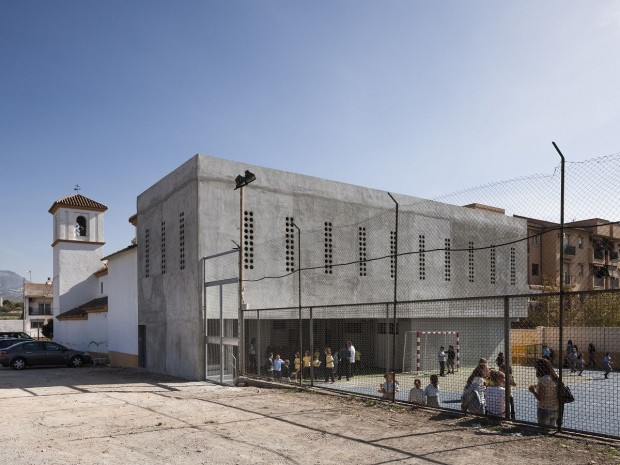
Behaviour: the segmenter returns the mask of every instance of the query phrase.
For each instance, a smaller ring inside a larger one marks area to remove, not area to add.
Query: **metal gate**
[[[223,384],[232,384],[238,373],[238,293],[238,279],[237,275],[238,250],[231,250],[203,258],[203,310],[205,326],[205,366],[206,379]]]

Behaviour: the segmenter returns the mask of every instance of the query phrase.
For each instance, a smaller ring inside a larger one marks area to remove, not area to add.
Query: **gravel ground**
[[[203,382],[186,381],[135,370],[100,367],[86,367],[81,369],[57,368],[29,369],[19,372],[0,367],[0,403],[2,415],[0,456],[6,464],[119,464],[136,463],[161,464],[313,464],[317,463],[378,464],[396,463],[419,464],[465,464],[498,462],[504,464],[620,464],[620,454],[614,444],[563,436],[554,436],[497,426],[481,425],[476,420],[420,409],[415,410],[352,397],[253,387],[222,387]]]

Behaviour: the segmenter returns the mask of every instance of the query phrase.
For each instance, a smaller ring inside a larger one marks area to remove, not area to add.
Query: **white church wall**
[[[109,360],[112,365],[119,366],[138,366],[138,308],[137,285],[137,247],[113,255],[108,258],[108,280],[107,285],[109,286],[108,301]]]

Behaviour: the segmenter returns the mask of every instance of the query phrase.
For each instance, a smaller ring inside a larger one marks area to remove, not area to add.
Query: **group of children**
[[[334,383],[335,367],[335,358],[332,353],[331,348],[327,347],[325,350],[325,365],[322,369],[322,363],[319,357],[319,353],[315,351],[314,356],[310,356],[310,351],[305,351],[302,358],[299,352],[295,352],[293,360],[293,367],[291,367],[290,360],[283,360],[279,353],[274,356],[273,352],[269,352],[265,367],[265,372],[268,377],[280,381],[289,381],[299,379],[316,379],[322,370],[325,377],[325,382]]]

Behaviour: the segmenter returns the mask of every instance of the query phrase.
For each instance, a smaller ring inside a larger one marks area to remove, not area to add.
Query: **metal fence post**
[[[511,395],[512,367],[510,346],[510,300],[508,296],[504,296],[504,352],[505,374],[505,418],[510,420],[511,410],[511,405],[510,401]]]
[[[310,378],[311,386],[314,386],[313,382],[315,374],[314,371],[314,342],[313,319],[313,309],[311,306],[309,309],[309,326],[310,348],[310,357],[311,361],[310,368]]]
[[[559,258],[560,262],[559,266],[560,290],[559,315],[559,379],[557,397],[558,395],[558,416],[557,423],[558,431],[561,431],[563,421],[564,407],[561,397],[563,358],[563,340],[564,296],[564,278],[563,274],[564,268],[564,207],[565,199],[564,192],[565,188],[564,184],[565,178],[565,158],[556,144],[551,142],[561,158],[561,172],[560,227],[560,251]]]
[[[261,373],[261,368],[262,360],[263,356],[261,350],[262,345],[261,342],[261,330],[260,313],[257,309],[257,344],[255,349],[256,351],[255,357],[256,357],[256,373],[259,377]]]

